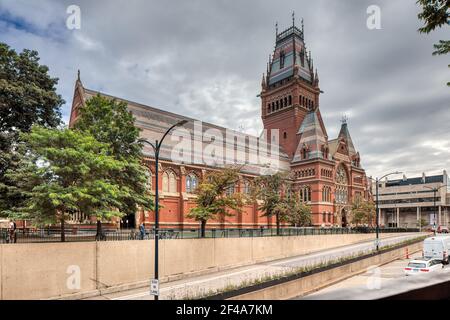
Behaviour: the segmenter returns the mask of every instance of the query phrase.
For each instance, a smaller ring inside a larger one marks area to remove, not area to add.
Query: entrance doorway
[[[122,217],[121,220],[121,229],[135,229],[135,215],[134,213]]]
[[[341,213],[341,217],[342,227],[347,227],[348,224],[347,219],[347,214],[345,209],[342,209]]]

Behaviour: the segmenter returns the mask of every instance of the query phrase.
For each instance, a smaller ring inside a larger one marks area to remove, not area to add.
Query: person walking
[[[17,242],[16,233],[16,223],[12,220],[10,220],[9,233],[9,239],[11,243],[15,243]]]
[[[144,240],[146,232],[145,231],[145,226],[143,222],[140,225],[139,229],[140,231],[140,239],[143,240]]]

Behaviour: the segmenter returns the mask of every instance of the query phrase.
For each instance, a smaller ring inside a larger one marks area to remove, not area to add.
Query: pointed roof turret
[[[266,80],[264,72],[262,75],[262,79],[261,84],[263,91],[266,87]]]
[[[293,11],[292,18],[292,25],[287,29],[281,32],[278,32],[278,23],[276,29],[276,39],[275,48],[272,56],[269,60],[269,71],[267,74],[267,84],[271,85],[290,77],[295,76],[313,84],[313,75],[311,61],[311,55],[306,54],[306,46],[304,41],[303,26],[300,30],[295,24],[295,14]]]
[[[349,154],[352,155],[356,154],[356,150],[353,143],[348,129],[347,118],[346,119],[345,115],[341,121],[342,123],[340,131],[338,136],[338,140],[340,139],[344,139],[347,145],[348,151],[349,149]]]
[[[307,152],[307,159],[324,158],[323,151],[323,146],[327,144],[326,138],[321,126],[320,122],[319,117],[316,111],[310,111],[305,117],[298,131],[300,138],[298,146],[293,159],[293,162],[305,160],[301,152],[306,148]]]
[[[317,87],[319,86],[319,80],[317,68],[316,68],[314,76],[314,86]]]

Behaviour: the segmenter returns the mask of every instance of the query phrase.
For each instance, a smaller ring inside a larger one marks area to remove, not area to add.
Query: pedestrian
[[[144,240],[145,234],[146,234],[145,230],[145,226],[143,222],[140,225],[139,229],[140,231],[140,236],[141,240]]]
[[[9,238],[11,243],[15,243],[17,242],[16,233],[16,223],[12,220],[10,220],[9,231]]]

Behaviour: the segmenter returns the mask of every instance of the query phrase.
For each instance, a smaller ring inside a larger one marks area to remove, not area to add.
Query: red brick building
[[[189,120],[181,139],[189,137],[188,152],[182,151],[188,157],[178,161],[173,161],[173,151],[181,140],[167,138],[162,149],[159,171],[160,200],[163,206],[160,216],[161,227],[172,228],[182,228],[198,227],[199,223],[187,218],[187,214],[194,205],[194,189],[208,170],[218,170],[229,156],[234,160],[240,154],[246,161],[241,171],[241,180],[232,192],[248,192],[250,180],[268,171],[264,161],[248,162],[252,154],[259,154],[252,142],[265,140],[274,145],[279,141],[280,149],[278,153],[269,153],[268,164],[276,157],[278,169],[291,172],[294,179],[295,190],[312,208],[314,226],[347,225],[350,221],[352,199],[358,196],[368,198],[368,186],[365,173],[360,164],[360,157],[353,144],[346,121],[343,121],[338,138],[330,140],[321,116],[319,100],[320,91],[318,73],[313,68],[313,61],[305,46],[303,31],[294,25],[276,36],[276,45],[262,80],[261,103],[261,114],[265,132],[259,137],[255,137],[207,123],[199,123],[194,119],[141,104],[110,96],[84,87],[79,78],[76,82],[70,121],[70,127],[78,117],[78,111],[90,97],[98,94],[126,102],[136,119],[136,126],[141,128],[141,137],[153,141],[160,138],[167,128],[181,120]],[[275,227],[275,219],[262,216],[256,203],[248,203],[242,213],[217,221],[208,221],[208,227],[217,228],[231,227],[236,228],[257,228],[261,226]],[[153,212],[140,212],[125,218],[130,226],[134,226],[143,221],[150,227],[154,220]],[[231,147],[222,139],[208,159],[204,154],[199,156],[196,150],[208,150],[212,141],[217,142],[220,135],[225,136],[231,133],[233,143]],[[145,148],[146,163],[149,168],[149,188],[155,188],[153,152]],[[74,217],[74,222],[88,221],[87,217]]]

